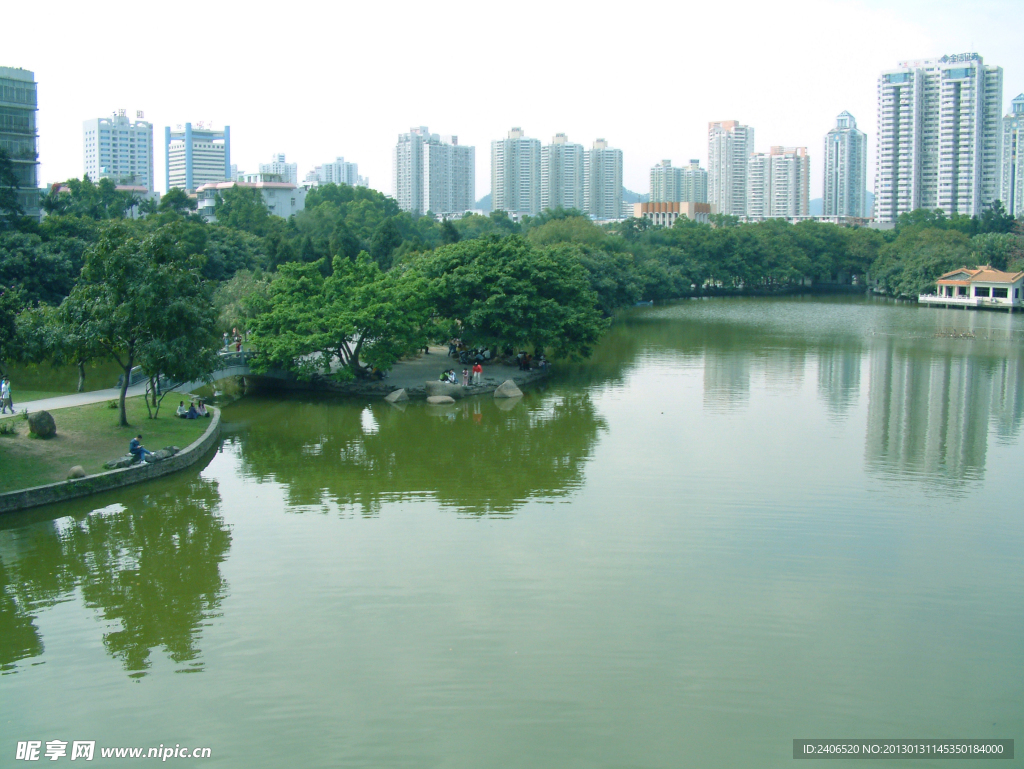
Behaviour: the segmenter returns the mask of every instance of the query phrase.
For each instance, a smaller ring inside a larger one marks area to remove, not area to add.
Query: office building
[[[83,124],[84,172],[94,182],[107,178],[113,180],[115,184],[143,188],[148,192],[155,190],[153,132],[152,124],[139,119],[132,121],[127,117],[125,110],[119,110],[110,117],[86,120]],[[143,114],[140,110],[135,117],[142,118]]]
[[[283,181],[294,185],[298,185],[297,163],[286,163],[286,156],[284,153],[274,154],[269,164],[259,164],[259,173],[265,175],[276,175]]]
[[[539,140],[526,137],[520,127],[510,129],[507,139],[491,141],[491,164],[492,210],[507,212],[515,218],[525,215],[536,216],[541,210],[541,145]]]
[[[622,215],[622,177],[623,157],[622,150],[609,147],[604,139],[596,139],[591,149],[584,154],[584,212],[597,220],[619,219]]]
[[[935,59],[901,62],[897,68],[883,72],[877,82],[879,136],[875,180],[875,221],[894,222],[901,214],[920,208],[941,209],[948,215],[959,214],[971,216],[979,214],[999,196],[1002,95],[1002,68],[986,65],[977,53],[964,53]]]
[[[318,184],[332,184],[353,186],[368,187],[369,183],[368,177],[360,176],[358,172],[358,164],[345,161],[344,157],[338,157],[334,161],[317,166],[306,175],[305,182],[307,186],[314,186]]]
[[[206,128],[200,122],[194,130],[191,123],[186,123],[183,129],[172,131],[169,127],[165,127],[166,189],[179,188],[189,192],[195,192],[199,186],[210,183],[220,182],[231,179],[230,139],[230,127],[226,125],[222,132]]]
[[[1001,190],[1000,197],[1007,212],[1020,220],[1024,215],[1024,93],[1012,100],[1011,113],[1003,117],[1002,134]]]
[[[856,128],[856,119],[848,112],[844,111],[837,118],[836,126],[827,134],[825,142],[825,161],[823,191],[823,216],[867,217],[870,213],[866,209],[867,161],[867,135]]]
[[[746,220],[751,221],[773,218],[805,217],[809,215],[810,158],[805,147],[789,148],[775,145],[768,153],[753,153],[748,160],[748,196]]]
[[[554,210],[558,208],[584,210],[584,149],[582,145],[569,142],[564,133],[554,135],[551,144],[541,147],[541,210]]]
[[[691,159],[688,166],[680,167],[672,166],[671,160],[665,159],[650,170],[650,202],[681,202],[706,203],[708,199],[708,172],[700,167],[698,159]]]
[[[708,137],[709,141],[708,160],[708,201],[716,213],[737,216],[746,216],[748,159],[754,151],[754,129],[734,121],[709,122]]]
[[[6,151],[11,160],[18,187],[18,203],[26,216],[39,217],[38,163],[38,151],[36,121],[37,103],[37,87],[33,72],[18,68],[0,67],[0,147]]]
[[[408,133],[399,135],[393,156],[393,189],[400,208],[418,216],[429,212],[437,216],[459,214],[472,209],[475,202],[475,147],[458,145],[458,136],[431,134],[426,126],[412,127]]]

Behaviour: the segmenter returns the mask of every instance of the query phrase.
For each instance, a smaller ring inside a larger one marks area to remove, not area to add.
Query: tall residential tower
[[[885,222],[895,221],[899,215],[919,208],[942,209],[947,214],[977,215],[999,197],[999,152],[1002,105],[1002,68],[984,65],[982,57],[975,53],[964,53],[936,59],[901,62],[897,68],[883,72],[877,81],[879,134],[875,183],[875,220]]]
[[[1001,199],[1005,208],[1010,214],[1019,219],[1024,217],[1024,93],[1012,100],[1011,113],[1003,118],[1002,130]]]
[[[769,153],[756,153],[749,156],[748,163],[748,185],[747,220],[802,217],[809,215],[810,158],[805,147],[792,147],[772,146]]]
[[[867,137],[865,133],[857,129],[854,117],[844,110],[837,118],[837,125],[826,135],[823,195],[823,215],[828,216],[855,217],[863,218],[868,216],[865,199],[867,175]]]
[[[650,170],[650,202],[681,202],[706,203],[708,199],[708,172],[700,167],[698,159],[691,159],[688,166],[680,167],[673,167],[670,159],[665,159]]]
[[[709,122],[708,139],[708,201],[715,213],[746,217],[748,158],[754,151],[754,128],[740,124],[736,121]]]
[[[554,210],[558,208],[584,210],[584,149],[582,145],[569,142],[565,134],[559,133],[553,137],[551,144],[543,146],[541,150],[541,210]]]
[[[491,166],[492,206],[494,211],[505,211],[513,216],[536,215],[541,211],[541,145],[539,140],[526,137],[520,127],[510,129],[507,139],[491,141]]]
[[[622,179],[623,155],[621,150],[609,147],[605,139],[597,139],[584,156],[584,211],[594,219],[601,220],[619,219],[623,217],[622,195]]]
[[[399,135],[393,156],[393,191],[400,208],[415,215],[423,215],[429,212],[439,216],[461,213],[471,209],[475,202],[475,147],[458,144],[458,136],[431,134],[426,126],[412,127],[408,133]]]

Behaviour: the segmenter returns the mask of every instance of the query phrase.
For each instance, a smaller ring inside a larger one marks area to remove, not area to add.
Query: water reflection
[[[17,661],[42,654],[44,646],[34,622],[39,611],[67,599],[78,589],[86,606],[95,610],[108,624],[102,643],[109,654],[120,661],[131,676],[142,676],[150,666],[152,651],[161,647],[172,661],[183,666],[181,673],[201,670],[199,642],[201,624],[216,613],[227,588],[219,571],[230,547],[231,533],[217,511],[220,499],[216,483],[195,477],[187,482],[148,484],[125,495],[126,502],[98,510],[18,526],[15,518],[0,533],[0,670],[11,671]]]
[[[275,480],[285,486],[290,508],[323,508],[328,501],[363,515],[377,514],[383,502],[431,495],[442,504],[470,514],[510,513],[530,499],[564,497],[581,484],[584,465],[605,425],[586,391],[530,392],[520,403],[497,404],[494,400],[476,398],[439,408],[416,402],[401,410],[382,402],[365,405],[342,401],[247,398],[226,411],[226,419],[247,424],[237,436],[245,473],[261,480]]]
[[[818,386],[819,396],[826,405],[833,416],[845,416],[855,401],[859,392],[863,351],[860,345],[855,343],[823,345],[817,354]]]

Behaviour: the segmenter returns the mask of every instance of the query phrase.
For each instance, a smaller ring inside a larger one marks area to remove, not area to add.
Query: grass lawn
[[[80,464],[89,475],[105,471],[102,464],[127,453],[129,440],[139,433],[143,434],[143,445],[152,451],[171,445],[184,448],[198,438],[210,424],[210,419],[185,420],[174,417],[177,401],[172,408],[165,402],[158,419],[149,420],[142,396],[126,400],[126,409],[130,427],[118,427],[118,412],[106,402],[50,411],[56,423],[57,434],[52,438],[44,440],[31,435],[28,430],[28,422],[20,416],[4,418],[3,423],[16,425],[17,435],[0,435],[0,466],[4,471],[0,476],[0,493],[65,480],[71,467]]]

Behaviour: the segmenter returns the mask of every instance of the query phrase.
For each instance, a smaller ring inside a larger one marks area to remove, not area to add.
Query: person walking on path
[[[5,376],[0,384],[0,414],[6,413],[6,409],[10,408],[11,414],[15,413],[13,406],[10,383],[9,378]]]
[[[483,368],[481,364],[478,362],[474,364],[472,369],[473,375],[473,384],[478,386],[481,382]]]

